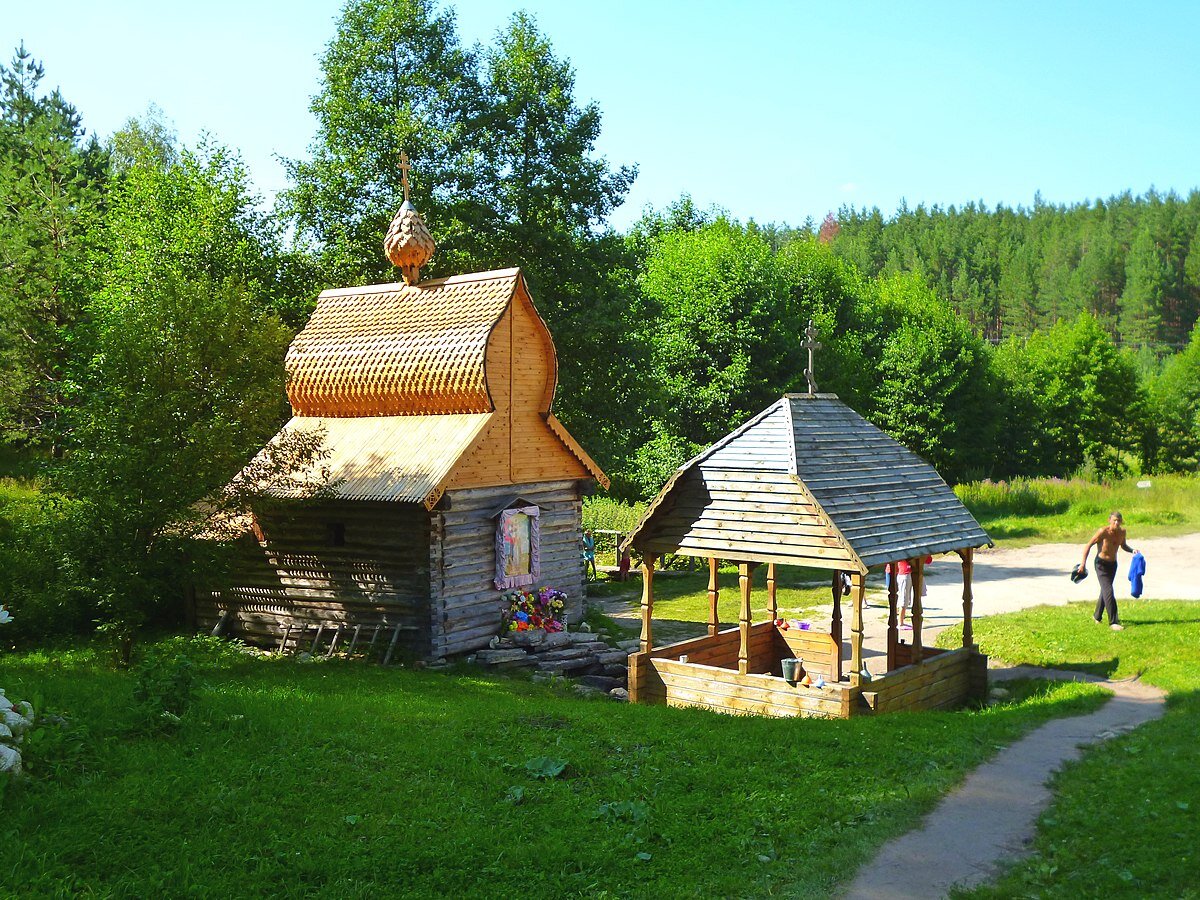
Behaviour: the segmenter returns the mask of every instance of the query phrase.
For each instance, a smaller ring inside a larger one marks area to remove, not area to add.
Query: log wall
[[[943,652],[916,665],[909,665],[882,676],[863,686],[862,700],[869,710],[878,713],[913,710],[951,709],[979,696],[981,689],[986,690],[986,675],[987,657],[971,649],[962,648]]]
[[[896,643],[890,663],[890,670],[895,670],[912,664],[912,654],[913,646],[908,643]],[[922,657],[926,660],[946,652],[945,649],[939,648],[922,646]]]
[[[792,657],[802,660],[804,670],[813,676],[820,674],[830,681],[837,681],[839,645],[832,636],[825,632],[790,629],[785,632],[776,628],[775,633],[776,652],[781,658]]]
[[[741,676],[737,670],[740,636],[737,628],[633,654],[629,658],[629,679],[630,699],[636,702],[659,703],[675,706],[697,706],[727,713],[764,715],[780,717],[845,717],[849,715],[854,692],[848,685],[832,683],[822,690],[782,681],[780,659],[792,655],[792,649],[770,621],[751,625],[750,648],[750,673]],[[805,659],[807,672],[817,674],[816,660],[822,636],[831,644],[828,634],[813,633],[805,645],[812,652],[813,666]]]
[[[226,611],[231,613],[222,634],[257,643],[276,643],[290,623],[294,631],[322,623],[402,625],[398,648],[422,656],[430,641],[429,517],[418,504],[333,501],[318,503],[300,503],[257,515],[262,541],[249,534],[239,541],[231,586],[219,590],[196,592],[196,628],[210,631]],[[333,526],[341,526],[344,545],[334,546]]]
[[[531,484],[520,484],[449,491],[445,499],[450,506],[433,511],[429,565],[432,576],[434,623],[432,650],[434,656],[453,655],[484,647],[500,629],[500,592],[495,587],[495,520],[490,517],[498,507],[518,495],[540,507],[540,576],[533,587],[551,586],[565,592],[568,598],[567,618],[577,623],[583,615],[584,590],[580,540],[581,504],[577,480]]]
[[[918,665],[909,665],[856,688],[837,681],[821,689],[789,684],[779,677],[779,653],[801,656],[797,651],[807,649],[814,661],[804,657],[807,672],[816,674],[816,650],[827,635],[807,632],[804,637],[814,639],[805,648],[798,639],[790,642],[768,622],[752,626],[750,674],[737,673],[737,628],[629,655],[629,688],[631,701],[679,706],[696,706],[727,713],[766,715],[776,717],[837,717],[911,710],[950,709],[985,695],[987,657],[971,649],[944,651]]]

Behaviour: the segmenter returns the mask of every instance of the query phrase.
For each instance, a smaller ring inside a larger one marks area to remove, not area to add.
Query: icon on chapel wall
[[[495,586],[502,590],[533,584],[540,574],[539,554],[540,534],[540,511],[537,506],[510,506],[497,514],[496,541],[496,569]]]

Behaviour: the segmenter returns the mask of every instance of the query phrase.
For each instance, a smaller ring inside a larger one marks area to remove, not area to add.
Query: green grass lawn
[[[1018,613],[976,620],[975,635],[985,653],[1011,662],[1080,669],[1122,679],[1141,673],[1143,679],[1170,692],[1165,717],[1090,750],[1055,779],[1055,801],[1040,819],[1033,857],[1012,869],[998,884],[969,894],[980,897],[1200,897],[1200,756],[1197,752],[1200,713],[1200,602],[1124,601],[1122,607],[1123,632],[1115,633],[1091,623],[1091,603],[1035,608]]]
[[[825,896],[888,838],[911,827],[963,774],[1041,720],[1094,708],[1102,696],[1091,686],[1024,683],[1008,703],[981,711],[898,715],[849,721],[777,720],[576,699],[559,687],[465,671],[435,673],[340,662],[307,664],[194,649],[206,683],[176,733],[156,736],[137,729],[130,704],[134,676],[109,669],[94,650],[29,652],[0,659],[0,682],[12,697],[40,695],[43,709],[66,716],[71,727],[47,727],[26,743],[30,777],[9,784],[0,801],[0,894],[44,896],[234,896],[315,894],[333,897],[424,896]],[[90,735],[81,748],[73,740],[82,728]]]

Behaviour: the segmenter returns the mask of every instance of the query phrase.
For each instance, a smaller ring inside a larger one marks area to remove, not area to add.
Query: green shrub
[[[187,656],[170,652],[163,652],[156,648],[154,652],[146,657],[134,672],[135,680],[133,695],[139,726],[149,731],[168,730],[178,725],[192,703],[198,681],[196,667]]]
[[[40,698],[36,698],[34,705],[39,711],[34,727],[27,732],[21,749],[26,773],[32,776],[45,778],[49,780],[62,778],[69,774],[89,770],[96,758],[94,744],[90,731],[86,726],[55,714],[45,715],[40,710]]]
[[[69,546],[72,532],[75,504],[58,495],[45,493],[27,483],[0,478],[0,599],[13,614],[14,620],[5,637],[22,644],[53,634],[75,633],[86,630],[95,618],[95,603],[75,584],[71,574]]]

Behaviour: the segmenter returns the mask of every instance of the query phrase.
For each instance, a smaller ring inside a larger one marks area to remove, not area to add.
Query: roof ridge
[[[366,294],[389,293],[418,290],[435,287],[463,284],[479,281],[496,281],[516,278],[521,272],[520,266],[474,273],[467,273],[426,280],[414,285],[408,285],[402,282],[397,282],[326,289],[319,294],[317,298],[344,296],[360,296]]]

